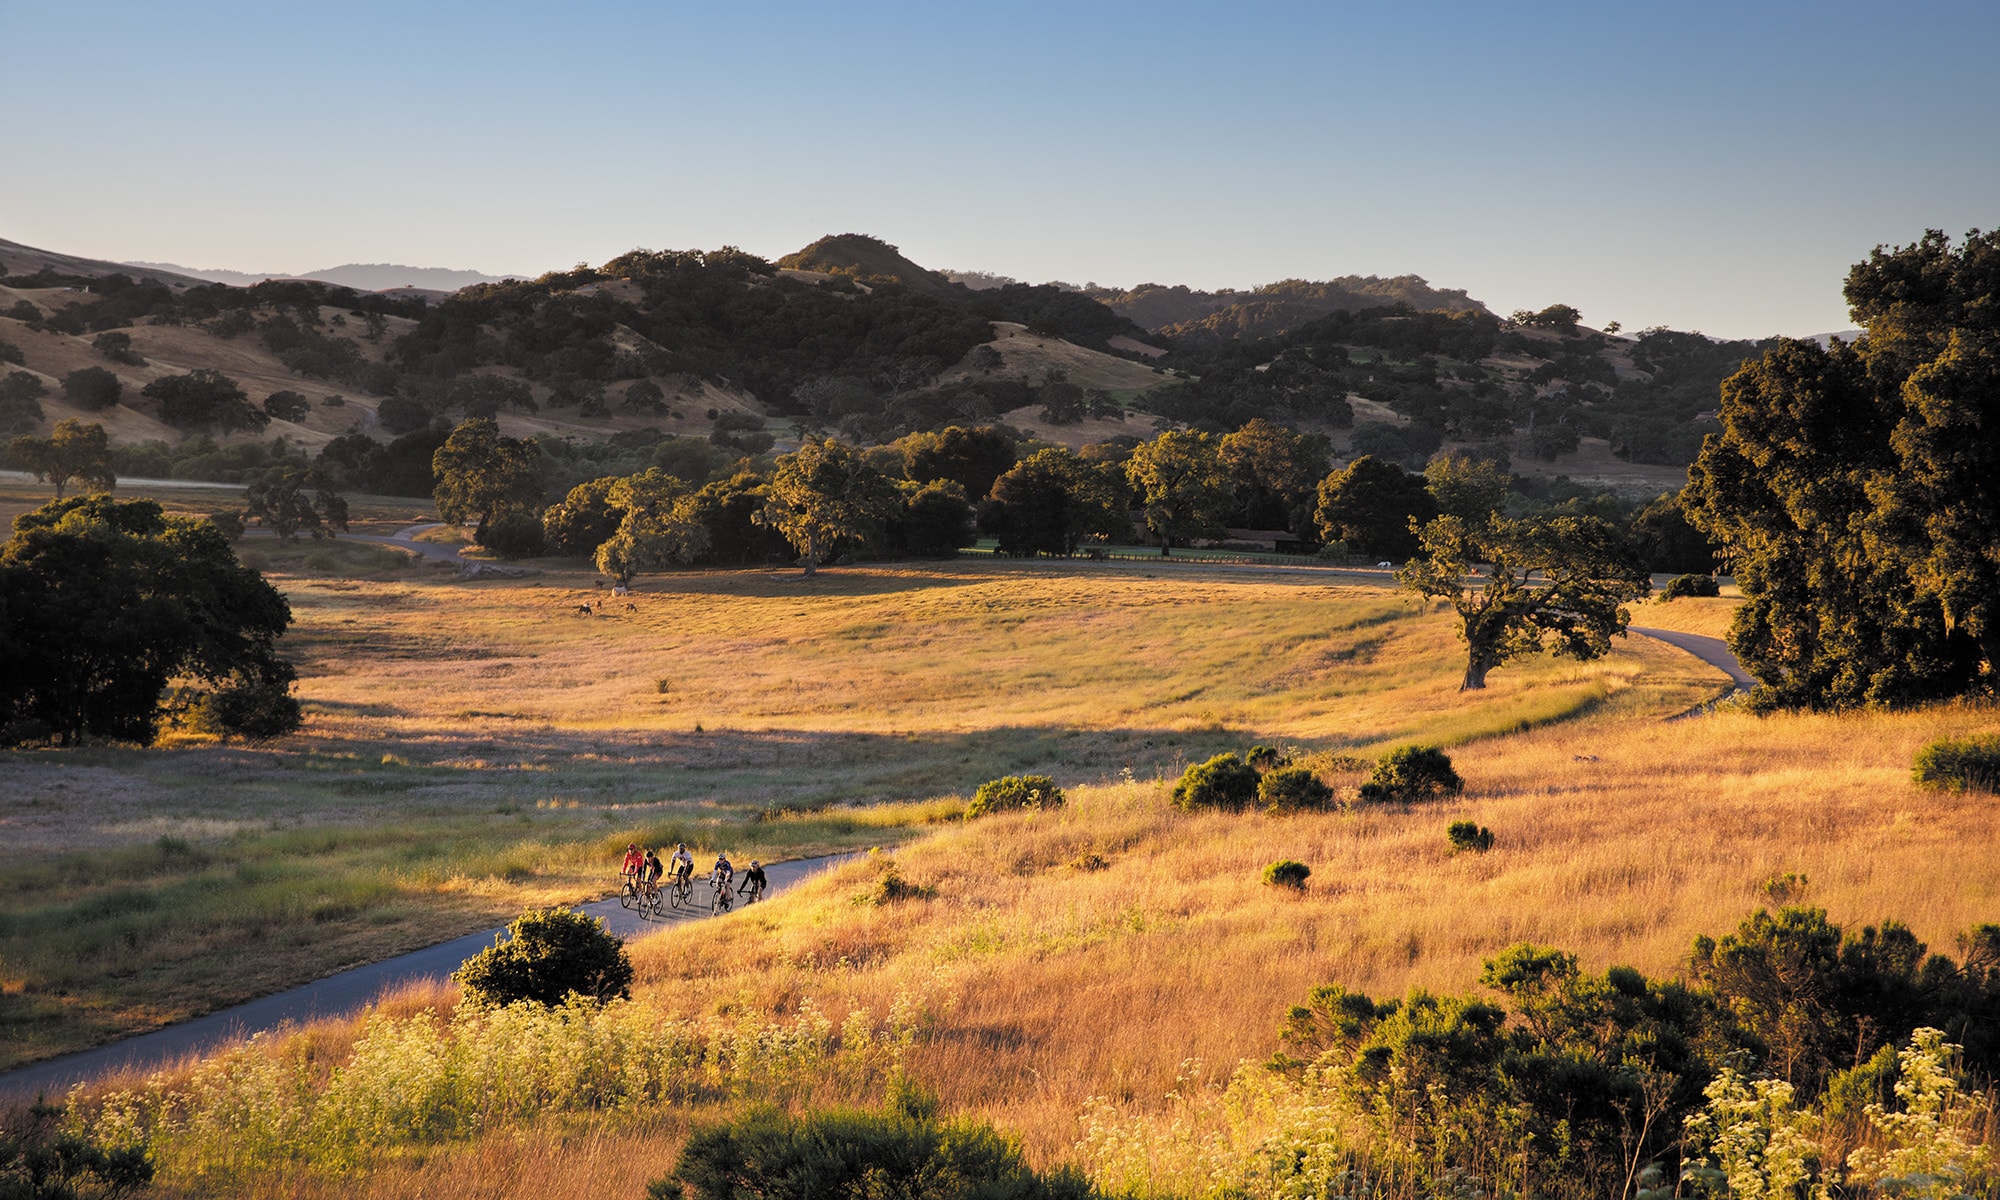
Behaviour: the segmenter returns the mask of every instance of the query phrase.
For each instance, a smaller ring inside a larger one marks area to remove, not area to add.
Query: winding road
[[[1627,632],[1657,639],[1691,654],[1728,675],[1734,685],[1734,693],[1746,692],[1757,686],[1757,680],[1747,673],[1722,639],[1697,634],[1643,627],[1630,626]]]
[[[296,988],[103,1046],[62,1056],[0,1074],[0,1103],[29,1100],[41,1092],[56,1098],[75,1083],[126,1070],[151,1070],[287,1024],[352,1013],[388,991],[417,981],[444,981],[468,958],[490,945],[504,930],[497,927],[341,973]],[[657,920],[624,909],[616,898],[580,906],[582,912],[605,919],[612,933],[623,939],[707,917],[712,894],[706,882],[696,881],[695,910],[671,909]],[[767,865],[766,901],[853,854],[838,854]]]

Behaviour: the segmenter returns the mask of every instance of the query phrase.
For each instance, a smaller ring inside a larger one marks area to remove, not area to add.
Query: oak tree
[[[1411,592],[1448,601],[1461,618],[1460,633],[1469,653],[1461,690],[1484,689],[1487,673],[1511,659],[1544,650],[1586,661],[1608,653],[1610,636],[1622,635],[1630,619],[1624,603],[1647,596],[1651,579],[1618,529],[1599,518],[1568,516],[1520,520],[1496,520],[1481,528],[1449,515],[1435,519],[1422,529],[1421,552],[1396,573],[1399,582]]]

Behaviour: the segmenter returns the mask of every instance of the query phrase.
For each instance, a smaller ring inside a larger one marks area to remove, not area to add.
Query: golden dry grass
[[[17,989],[0,999],[1,1062],[23,1060],[178,1018],[502,920],[526,905],[603,896],[616,850],[630,838],[788,857],[901,840],[933,814],[921,806],[860,812],[846,806],[960,795],[1001,773],[1051,773],[1067,784],[1158,773],[1256,739],[1363,752],[1413,738],[1455,742],[1593,712],[1678,712],[1714,688],[1711,671],[1643,638],[1600,664],[1531,661],[1498,673],[1489,693],[1465,701],[1451,689],[1462,655],[1446,618],[1384,588],[1287,573],[979,563],[820,573],[694,572],[647,580],[630,613],[618,602],[585,619],[575,605],[602,596],[585,573],[555,570],[520,581],[473,581],[371,546],[248,539],[240,552],[274,574],[298,620],[282,646],[298,664],[307,728],[267,746],[227,746],[176,732],[150,751],[113,747],[0,756],[0,815],[11,835],[0,855],[0,957]],[[765,809],[827,808],[806,820],[760,821]],[[172,505],[209,503],[202,493],[160,492]]]
[[[1079,791],[1068,810],[987,820],[907,846],[894,857],[905,878],[936,890],[935,898],[879,907],[859,902],[878,866],[858,863],[763,910],[641,941],[633,948],[648,999],[672,1011],[700,1011],[712,996],[755,998],[780,1010],[809,996],[836,1013],[855,1003],[881,1010],[897,992],[928,989],[943,1016],[916,1069],[955,1108],[983,1113],[1024,1137],[1044,1162],[1067,1156],[1089,1096],[1149,1107],[1170,1090],[1181,1061],[1197,1057],[1224,1074],[1239,1060],[1271,1054],[1279,1016],[1315,983],[1334,982],[1384,995],[1410,988],[1473,989],[1483,957],[1521,939],[1576,950],[1593,969],[1626,962],[1656,976],[1678,970],[1696,933],[1721,933],[1769,899],[1762,884],[1784,871],[1808,877],[1805,899],[1850,924],[1901,918],[1935,948],[1951,951],[1955,933],[1993,917],[2000,890],[2000,816],[1989,797],[1918,791],[1909,780],[1910,754],[1928,738],[2000,725],[1995,709],[1954,707],[1900,716],[1598,720],[1468,745],[1455,756],[1470,785],[1462,800],[1428,806],[1289,818],[1174,814],[1160,784],[1113,785]],[[1450,819],[1475,819],[1497,833],[1489,855],[1450,855],[1442,831]],[[1260,885],[1258,869],[1279,857],[1307,861],[1315,873],[1303,897]],[[1070,865],[1093,852],[1110,864],[1097,872]]]

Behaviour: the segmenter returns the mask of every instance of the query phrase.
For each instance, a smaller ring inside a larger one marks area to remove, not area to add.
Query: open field
[[[601,596],[589,574],[556,564],[524,580],[461,581],[453,571],[370,545],[246,538],[239,551],[288,593],[297,623],[283,645],[299,666],[307,729],[270,746],[223,746],[178,733],[154,750],[101,747],[0,757],[0,984],[0,1067],[183,1017],[504,919],[524,905],[601,895],[613,852],[633,837],[771,856],[896,842],[950,807],[849,807],[960,796],[997,774],[1039,770],[1073,783],[1177,773],[1183,762],[1256,739],[1365,754],[1407,739],[1459,742],[1592,712],[1676,712],[1714,689],[1708,671],[1674,651],[1639,640],[1601,664],[1532,663],[1497,674],[1491,691],[1467,704],[1452,691],[1461,656],[1448,620],[1387,588],[1326,575],[964,563],[821,573],[711,572],[648,579],[639,595],[583,618],[576,605]],[[363,500],[355,515],[384,529],[426,515],[413,502]],[[204,513],[233,497],[179,489],[159,493],[170,507]],[[28,508],[33,488],[8,487],[0,505]],[[829,810],[777,822],[769,813]]]
[[[262,1164],[237,1177],[249,1194],[402,1197],[478,1192],[499,1197],[634,1194],[663,1172],[691,1125],[760,1098],[822,1102],[871,1098],[881,1079],[857,1068],[854,1030],[908,1030],[899,1061],[953,1111],[986,1117],[1023,1140],[1037,1162],[1079,1161],[1107,1186],[1143,1184],[1158,1194],[1200,1195],[1215,1152],[1243,1153],[1262,1136],[1261,1113],[1229,1110],[1218,1090],[1239,1062],[1270,1055],[1281,1015],[1316,983],[1333,982],[1385,996],[1413,987],[1473,991],[1481,959],[1522,940],[1574,950],[1591,970],[1622,962],[1655,976],[1679,971],[1696,933],[1720,934],[1772,898],[1767,882],[1789,871],[1805,876],[1803,899],[1851,926],[1898,917],[1940,951],[2000,901],[1999,818],[1988,797],[1917,791],[1908,781],[1909,754],[1929,737],[2000,727],[2000,709],[1950,706],[1896,717],[1750,717],[1730,713],[1671,725],[1643,715],[1594,717],[1470,744],[1455,752],[1469,791],[1453,802],[1284,818],[1175,813],[1163,781],[1117,782],[1074,788],[1067,808],[960,824],[832,873],[767,906],[634,942],[639,981],[628,1019],[669,1039],[708,1029],[716,1057],[689,1068],[674,1102],[500,1117],[488,1131],[460,1136],[387,1135],[361,1173],[312,1174]],[[389,1046],[428,1046],[480,1035],[477,1023],[437,1041],[421,1013],[451,1014],[457,997],[445,989],[397,997],[374,1032],[358,1022],[334,1022],[210,1068],[212,1095],[255,1094],[258,1055],[318,1064],[345,1063],[359,1038],[374,1037],[366,1086],[392,1091],[427,1060],[386,1058]],[[756,1055],[773,1052],[822,1013],[834,1048],[781,1071]],[[1499,842],[1487,855],[1448,854],[1442,827],[1463,817],[1490,825]],[[1280,893],[1257,882],[1259,868],[1280,856],[1302,859],[1315,870],[1303,895]],[[278,1093],[267,1116],[315,1120],[313,1095]],[[1145,1163],[1093,1136],[1112,1123],[1141,1137]],[[223,1146],[190,1133],[167,1156],[186,1164]],[[917,894],[882,903],[879,882],[891,863]],[[199,1183],[171,1172],[169,1194],[201,1194]]]

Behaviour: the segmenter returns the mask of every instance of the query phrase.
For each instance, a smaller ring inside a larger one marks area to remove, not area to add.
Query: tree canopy
[[[1460,690],[1483,689],[1489,671],[1516,657],[1545,650],[1583,661],[1608,653],[1610,636],[1623,634],[1630,617],[1623,604],[1650,594],[1650,578],[1619,530],[1599,518],[1570,516],[1520,520],[1499,519],[1477,528],[1454,516],[1433,520],[1422,531],[1422,552],[1397,572],[1398,581],[1412,592],[1450,602],[1461,618],[1461,636],[1468,648],[1468,665]],[[1473,572],[1480,563],[1488,564],[1482,583]]]
[[[297,461],[289,461],[262,471],[247,489],[247,515],[273,532],[283,541],[289,541],[302,531],[316,539],[328,538],[347,529],[348,505],[319,468]]]
[[[776,530],[800,550],[808,576],[843,542],[863,542],[880,534],[884,525],[902,506],[893,484],[849,446],[836,441],[808,438],[798,451],[780,458],[768,488],[765,506],[758,515],[759,523]]]
[[[16,437],[9,446],[11,456],[37,478],[54,484],[57,500],[61,500],[70,482],[80,483],[94,492],[107,492],[115,487],[116,477],[112,464],[110,443],[103,427],[95,423],[86,425],[74,419],[67,419],[57,423],[49,438]]]
[[[543,496],[543,469],[539,450],[532,441],[502,436],[494,420],[475,417],[458,426],[435,452],[432,465],[436,479],[435,500],[443,520],[458,525],[473,523],[480,532],[500,512],[533,510]]]
[[[1365,455],[1321,481],[1316,518],[1321,534],[1328,541],[1340,541],[1390,560],[1403,560],[1416,552],[1420,541],[1411,524],[1423,525],[1437,515],[1438,507],[1422,475],[1412,474],[1395,463]]]
[[[170,709],[164,702],[169,683],[183,678],[224,690],[243,688],[284,691],[295,673],[277,654],[275,642],[292,620],[287,602],[260,574],[238,563],[227,537],[207,520],[167,516],[157,502],[96,496],[58,500],[16,519],[14,535],[0,552],[0,727],[7,742],[45,740],[69,746],[87,734],[150,744]]]
[[[2000,659],[2000,452],[1992,432],[2000,423],[2000,234],[1970,234],[1960,246],[1935,230],[1912,246],[1876,251],[1849,274],[1846,292],[1853,316],[1869,330],[1855,345],[1779,341],[1723,384],[1720,435],[1710,438],[1692,472],[1685,505],[1689,520],[1720,543],[1747,598],[1730,632],[1731,649],[1760,682],[1754,704],[1824,708],[1911,704],[1992,686]]]
[[[1219,536],[1224,530],[1223,520],[1229,510],[1230,493],[1219,450],[1220,438],[1198,431],[1169,431],[1134,448],[1125,470],[1143,510],[1147,530],[1160,540],[1161,554],[1166,555],[1174,541]]]
[[[990,498],[980,511],[981,529],[997,538],[1001,552],[1017,556],[1074,555],[1087,537],[1114,537],[1128,532],[1129,524],[1115,467],[1087,462],[1062,447],[1041,450],[1011,467],[993,485]]]

